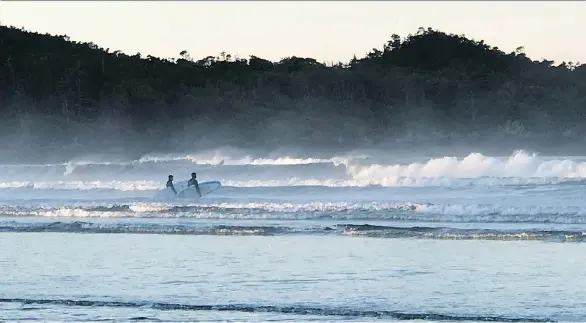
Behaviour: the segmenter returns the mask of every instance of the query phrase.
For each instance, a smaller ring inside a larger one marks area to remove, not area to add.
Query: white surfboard
[[[177,191],[177,195],[175,195],[171,188],[167,187],[164,189],[160,190],[156,193],[155,198],[176,198],[198,199],[200,198],[195,187],[196,186],[187,187],[188,180],[174,183],[175,190]],[[206,182],[200,182],[199,186],[202,197],[209,194],[214,191],[218,189],[223,185],[218,181],[208,181]]]

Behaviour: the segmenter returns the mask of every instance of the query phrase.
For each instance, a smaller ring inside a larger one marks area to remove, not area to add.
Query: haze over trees
[[[272,149],[282,146],[309,148],[349,149],[361,147],[383,147],[393,149],[422,146],[489,145],[509,143],[520,148],[558,146],[571,142],[583,145],[586,132],[586,65],[568,63],[554,65],[551,60],[533,61],[524,54],[522,47],[509,54],[480,41],[431,29],[420,29],[406,37],[394,35],[378,49],[374,49],[361,58],[353,57],[347,62],[326,65],[311,58],[288,57],[276,62],[253,56],[242,58],[225,53],[201,58],[192,58],[186,50],[176,59],[165,59],[141,54],[129,55],[90,43],[73,42],[65,35],[38,34],[11,27],[0,26],[0,142],[3,160],[29,161],[66,159],[90,153],[120,153],[132,158],[150,152],[193,151],[220,146],[228,146],[257,149]]]

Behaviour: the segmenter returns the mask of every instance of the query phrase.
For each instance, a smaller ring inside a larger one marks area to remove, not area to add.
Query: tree
[[[17,158],[68,158],[78,153],[96,151],[118,145],[130,154],[138,154],[153,150],[200,149],[213,145],[269,147],[277,144],[347,148],[401,141],[407,132],[432,130],[437,134],[477,134],[474,138],[495,136],[499,132],[511,140],[522,138],[527,142],[529,134],[544,132],[554,141],[571,133],[579,139],[585,134],[586,68],[578,63],[563,63],[556,66],[550,60],[532,61],[525,54],[522,46],[512,53],[505,53],[499,49],[461,35],[449,34],[429,28],[420,28],[405,38],[393,33],[390,39],[361,58],[353,56],[348,63],[324,64],[312,58],[288,56],[275,63],[253,55],[244,60],[226,52],[195,59],[184,49],[177,59],[164,59],[138,53],[133,55],[101,48],[93,43],[72,42],[66,35],[53,36],[0,25],[0,131],[3,135],[2,144],[9,145],[18,137],[19,145],[10,156]],[[22,149],[25,138],[30,151]],[[428,133],[412,137],[429,138]],[[178,142],[172,138],[190,138]]]

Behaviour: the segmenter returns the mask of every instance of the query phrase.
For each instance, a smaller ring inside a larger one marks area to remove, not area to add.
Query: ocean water
[[[147,156],[135,161],[110,161],[105,158],[87,158],[56,165],[0,165],[0,322],[245,322],[369,322],[408,321],[431,322],[455,321],[528,322],[586,322],[586,180],[586,156],[542,156],[519,151],[510,156],[488,156],[473,152],[466,156],[417,156],[353,155],[326,158],[294,157],[283,155],[252,157],[233,151],[212,151],[197,155]],[[186,180],[196,170],[200,181],[219,180],[225,186],[198,201],[152,199],[171,173],[177,181]]]

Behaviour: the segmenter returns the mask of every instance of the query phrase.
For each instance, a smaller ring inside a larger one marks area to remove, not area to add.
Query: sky
[[[355,55],[360,58],[374,48],[380,48],[395,33],[403,37],[416,32],[419,27],[430,27],[444,32],[462,34],[509,52],[523,45],[525,54],[534,60],[549,59],[557,63],[573,61],[586,63],[586,14],[586,1],[551,2],[509,1],[482,2],[478,1],[429,2],[419,1],[406,2],[390,1],[313,1],[309,2],[289,1],[149,1],[95,1],[66,1],[60,2],[0,1],[0,24],[21,27],[31,31],[54,34],[65,34],[75,41],[92,42],[111,51],[120,50],[128,54],[140,54],[168,58],[177,58],[182,50],[187,50],[193,58],[198,59],[211,55],[218,56],[221,51],[244,58],[253,55],[275,61],[292,56],[316,58],[320,62],[347,62]]]

